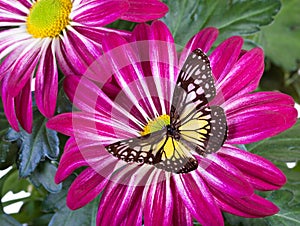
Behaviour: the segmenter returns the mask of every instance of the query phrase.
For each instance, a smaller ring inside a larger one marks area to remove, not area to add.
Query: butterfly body
[[[222,108],[217,106],[209,106],[209,101],[215,97],[216,91],[212,74],[208,58],[200,49],[196,49],[188,57],[179,74],[173,95],[171,109],[169,113],[170,119],[169,124],[162,125],[160,130],[151,133],[143,136],[117,142],[113,144],[106,146],[107,151],[119,159],[123,160],[130,163],[146,164],[153,165],[157,168],[174,173],[188,173],[198,168],[198,162],[192,153],[203,156],[218,151],[225,141],[227,132],[227,127],[225,114]]]

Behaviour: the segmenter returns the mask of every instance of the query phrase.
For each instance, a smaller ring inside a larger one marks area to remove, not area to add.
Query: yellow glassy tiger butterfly
[[[198,167],[198,162],[192,153],[197,153],[203,156],[210,153],[216,152],[223,144],[226,138],[227,130],[226,118],[223,109],[217,106],[209,106],[209,102],[215,97],[216,91],[209,60],[207,56],[199,49],[195,49],[187,58],[179,74],[174,91],[171,108],[169,115],[170,119],[169,123],[162,126],[161,130],[157,131],[138,137],[117,142],[106,146],[107,151],[119,159],[129,162],[134,162],[142,164],[149,164],[169,172],[178,173],[187,173],[194,170]]]

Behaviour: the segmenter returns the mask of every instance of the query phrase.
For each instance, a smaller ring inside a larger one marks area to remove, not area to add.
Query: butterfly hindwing
[[[141,164],[146,164],[153,165],[157,168],[164,169],[165,171],[177,173],[189,172],[197,168],[198,165],[196,160],[192,157],[187,148],[179,142],[173,138],[167,135],[167,133],[163,131],[160,131],[147,135],[135,138],[120,141],[107,146],[106,147],[109,153],[122,160],[128,162],[135,162]]]

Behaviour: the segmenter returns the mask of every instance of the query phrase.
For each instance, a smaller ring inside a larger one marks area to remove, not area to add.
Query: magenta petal
[[[180,195],[187,208],[194,218],[198,221],[204,226],[219,226],[224,225],[222,214],[214,200],[209,190],[206,186],[204,181],[195,173],[191,173],[183,175],[185,176],[180,175],[176,175],[172,177],[172,181],[173,180],[177,189],[177,191]]]
[[[260,92],[258,93],[250,94],[237,98],[232,101],[228,102],[228,106],[226,110],[228,126],[228,137],[227,142],[233,144],[242,144],[254,142],[273,136],[289,128],[294,125],[297,119],[297,112],[293,105],[294,105],[293,99],[287,95],[274,92]]]
[[[208,186],[216,189],[235,197],[243,197],[251,195],[254,191],[252,187],[249,182],[245,179],[244,175],[233,165],[229,162],[221,158],[214,154],[210,154],[207,158],[201,158],[203,159],[198,158],[199,166],[198,170],[196,172],[206,181]]]
[[[170,180],[168,179],[161,182],[156,182],[155,178],[153,183],[150,186],[148,191],[147,192],[147,197],[144,206],[145,206],[143,211],[144,215],[144,219],[146,223],[146,225],[172,225],[172,217],[174,202],[173,204],[172,193],[170,186]],[[157,173],[155,177],[159,178],[161,174]]]
[[[63,87],[67,95],[72,102],[75,106],[83,111],[91,113],[97,112],[99,114],[110,116],[114,104],[110,98],[94,83],[87,79],[83,77],[73,76],[67,76],[64,81]]]
[[[33,119],[32,104],[31,85],[31,79],[27,81],[27,82],[21,91],[15,98],[16,114],[19,122],[23,129],[29,133],[33,132],[32,131],[32,123]]]
[[[191,214],[188,209],[187,209],[180,196],[178,193],[179,192],[172,192],[174,202],[173,209],[173,218],[172,225],[175,226],[193,226],[193,220]],[[176,191],[176,186],[171,180],[171,189],[172,191]]]
[[[83,75],[87,69],[89,65],[88,63],[84,61],[81,55],[81,53],[78,53],[76,48],[74,48],[74,41],[68,36],[72,36],[73,35],[69,32],[64,32],[61,41],[55,43],[56,52],[56,56],[58,61],[58,63],[61,69],[65,75]],[[76,65],[76,67],[73,66]]]
[[[77,54],[77,58],[81,60],[86,66],[87,67],[91,65],[102,53],[101,49],[99,44],[97,44],[89,39],[89,38],[84,36],[74,29],[68,31],[68,40],[74,51]]]
[[[233,36],[221,43],[212,53],[209,58],[210,60],[212,71],[215,79],[218,80],[222,80],[230,71],[233,66],[236,62],[240,54],[243,43],[243,39],[241,37],[237,36]]]
[[[149,88],[147,84],[154,84],[146,80],[152,78],[145,78],[141,65],[141,61],[138,57],[134,50],[136,46],[128,43],[125,39],[118,35],[114,34],[109,34],[107,38],[103,39],[103,48],[108,61],[110,62],[114,76],[118,84],[122,89],[122,91],[115,100],[115,103],[117,103],[129,112],[133,109],[135,109],[135,113],[131,113],[137,118],[142,121],[142,120],[152,116],[148,114],[155,115],[156,106],[153,103],[152,97],[156,95],[152,95],[153,89]],[[142,118],[134,114],[139,114],[143,117]],[[148,111],[149,113],[145,112]]]
[[[9,1],[1,1],[0,4],[0,9],[2,9],[6,11],[7,12],[12,12],[10,13],[23,16],[27,15],[24,12],[24,10],[27,11],[27,9],[25,9],[30,7],[29,2],[27,2],[27,4],[24,4],[24,0],[22,0],[20,1],[13,2]],[[26,7],[26,8],[22,5],[22,3],[27,6]]]
[[[142,195],[144,187],[131,185],[129,181],[137,179],[135,173],[137,172],[137,168],[134,168],[128,171],[127,170],[127,166],[115,174],[112,178],[105,190],[101,198],[98,210],[97,221],[97,225],[129,225],[127,226],[136,225],[142,225],[142,207],[141,205]]]
[[[279,210],[280,209],[271,202],[255,194],[249,197],[241,198],[235,198],[222,193],[222,191],[219,191],[215,190],[213,191],[212,192],[217,202],[221,209],[232,214],[244,217],[253,218],[263,217],[272,215],[276,214]]]
[[[138,41],[149,40],[150,36],[150,30],[151,26],[149,24],[145,23],[141,23],[141,24],[136,25],[133,31],[132,32],[132,38],[131,36],[132,41]],[[147,52],[148,54],[150,53],[148,52]]]
[[[15,110],[15,98],[9,95],[7,91],[7,81],[6,77],[2,80],[1,85],[1,94],[4,112],[7,119],[9,123],[14,130],[18,132],[20,131],[19,129],[18,122]]]
[[[213,27],[209,27],[202,30],[192,37],[188,42],[183,50],[181,54],[180,61],[180,66],[184,66],[183,65],[188,55],[194,50],[198,48],[200,48],[203,52],[207,53],[210,49],[212,45],[215,41],[219,33],[218,29],[217,29]]]
[[[240,95],[254,91],[257,87],[262,74],[264,69],[264,55],[262,49],[258,48],[254,48],[243,55],[236,63],[231,69],[227,75],[223,76],[222,80],[217,81],[216,86],[219,93],[223,94],[224,99],[226,100],[236,95]]]
[[[57,172],[56,171],[55,179],[55,183],[59,183],[66,179],[74,170],[82,166],[87,166],[88,164],[82,155],[77,145],[76,141],[74,137],[70,137],[67,142],[65,146],[64,151],[61,157]]]
[[[80,137],[97,141],[101,141],[101,139],[106,140],[110,138],[114,138],[117,137],[116,130],[112,127],[112,123],[109,119],[101,117],[95,115],[82,112],[75,112],[73,113],[66,113],[58,115],[50,119],[47,123],[47,127],[51,129],[55,130],[64,134],[70,136]]]
[[[43,51],[38,68],[36,73],[35,92],[36,103],[40,111],[45,117],[49,117],[53,116],[56,107],[56,103],[58,88],[58,75],[56,61],[54,54],[53,46],[49,45],[46,50]]]
[[[273,163],[259,156],[252,154],[249,152],[238,149],[232,146],[226,146],[221,149],[217,154],[232,164],[239,169],[255,189],[260,190],[273,190],[278,189],[284,185],[286,181],[286,177]]]
[[[151,69],[153,77],[160,78],[155,80],[156,84],[157,92],[158,97],[165,100],[171,100],[171,98],[174,86],[176,83],[178,71],[178,60],[175,46],[173,37],[167,26],[163,23],[159,21],[154,21],[151,26],[150,33],[150,39],[155,41],[150,41],[150,61]],[[164,107],[164,103],[161,101],[162,109],[166,108],[166,112],[170,112],[169,111],[168,107]],[[165,114],[165,112],[162,113]]]
[[[79,208],[85,205],[91,201],[96,197],[97,197],[107,184],[109,182],[109,178],[105,177],[104,177],[97,172],[93,169],[92,168],[88,168],[81,172],[80,174],[74,181],[70,187],[68,192],[67,199],[67,204],[70,209],[74,210]]]
[[[12,70],[9,75],[8,82],[8,91],[12,96],[16,96],[21,90],[25,85],[32,75],[40,57],[39,51],[39,47],[38,49],[31,49],[24,53],[20,55],[18,59],[15,62],[13,66]]]
[[[89,26],[103,26],[113,22],[119,18],[128,10],[129,6],[128,2],[123,0],[115,0],[111,1],[89,1],[88,3],[84,4],[73,12],[74,16],[73,21],[79,23]]]
[[[168,6],[160,1],[158,0],[150,0],[146,1],[138,0],[128,0],[130,5],[129,9],[121,16],[121,19],[130,21],[135,22],[144,22],[156,19],[158,19],[164,16],[168,11]]]

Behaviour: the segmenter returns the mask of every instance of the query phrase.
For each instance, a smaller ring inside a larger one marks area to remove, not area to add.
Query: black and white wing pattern
[[[178,173],[183,173],[192,171],[198,167],[198,162],[194,159],[190,153],[189,149],[173,137],[169,135],[167,130],[164,129],[147,135],[135,138],[120,141],[107,146],[106,147],[109,153],[116,157],[129,163],[135,162],[141,164],[146,164],[153,165],[157,168],[162,169],[169,172]]]

